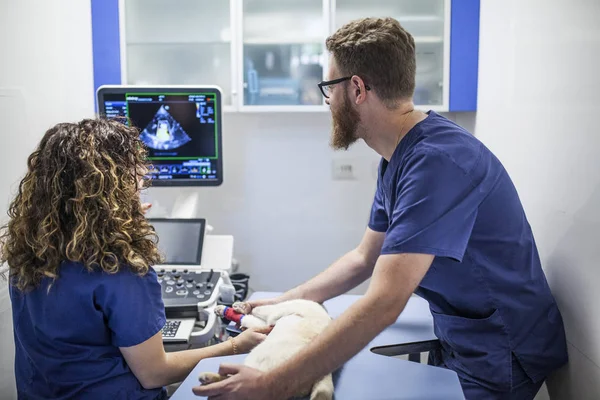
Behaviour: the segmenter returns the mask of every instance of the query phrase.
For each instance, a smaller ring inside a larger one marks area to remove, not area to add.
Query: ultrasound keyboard
[[[220,276],[220,272],[208,271],[190,271],[186,269],[182,270],[175,269],[169,270],[162,269],[157,271],[158,280],[162,288],[162,295],[166,313],[168,318],[184,318],[189,317],[194,318],[198,316],[198,309],[203,307],[212,305],[218,299],[218,285]]]
[[[163,342],[168,343],[187,343],[194,328],[195,323],[195,319],[191,318],[184,319],[180,319],[174,320],[169,319],[161,330]]]
[[[182,320],[168,320],[165,325],[162,329],[162,333],[163,337],[170,338],[175,337],[178,329],[181,324]]]

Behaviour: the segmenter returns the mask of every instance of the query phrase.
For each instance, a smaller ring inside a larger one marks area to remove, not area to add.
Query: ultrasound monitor
[[[169,268],[177,266],[201,266],[203,244],[205,229],[205,219],[170,219],[156,218],[147,220],[154,228],[158,237],[158,249],[165,258],[162,268]]]
[[[100,87],[97,92],[99,114],[108,118],[121,118],[124,123],[131,124],[139,129],[142,142],[146,145],[149,160],[152,165],[148,174],[153,186],[219,186],[223,180],[221,128],[222,122],[221,90],[215,86],[140,86],[110,85]]]

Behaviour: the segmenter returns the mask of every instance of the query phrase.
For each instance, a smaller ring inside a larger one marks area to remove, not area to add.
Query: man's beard
[[[358,140],[357,130],[360,124],[360,116],[357,111],[351,105],[348,97],[345,93],[342,105],[337,110],[332,108],[333,127],[330,144],[333,149],[338,150],[342,149],[347,150],[352,144]]]

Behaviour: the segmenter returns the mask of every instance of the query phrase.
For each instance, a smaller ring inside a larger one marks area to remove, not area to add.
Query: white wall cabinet
[[[351,19],[372,16],[390,16],[396,18],[415,38],[417,57],[417,82],[414,99],[419,107],[441,111],[474,111],[476,106],[477,68],[479,24],[479,0],[327,0],[92,0],[95,87],[105,84],[175,85],[196,84],[215,84],[221,87],[226,111],[315,111],[328,110],[316,84],[325,78],[328,60],[325,44],[325,38]]]

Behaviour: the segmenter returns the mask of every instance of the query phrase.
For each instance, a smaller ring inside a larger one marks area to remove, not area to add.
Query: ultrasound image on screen
[[[139,129],[140,137],[148,152],[149,169],[148,178],[152,180],[153,185],[171,185],[167,182],[174,182],[173,185],[187,185],[212,186],[222,184],[222,155],[221,142],[220,99],[214,91],[200,89],[193,91],[186,89],[178,92],[170,91],[158,92],[148,88],[138,92],[133,88],[116,88],[102,93],[102,110],[108,118],[121,118],[129,124]]]
[[[168,157],[208,158],[217,156],[215,123],[212,115],[214,111],[210,103],[203,97],[194,98],[189,95],[136,95],[128,94],[127,108],[128,115],[134,125],[142,130],[140,137],[148,147],[150,152],[149,159]]]
[[[148,124],[140,134],[140,138],[145,144],[148,147],[155,150],[171,150],[176,149],[191,141],[190,136],[186,133],[178,122],[166,110],[171,107],[164,105],[160,107],[152,121]]]

